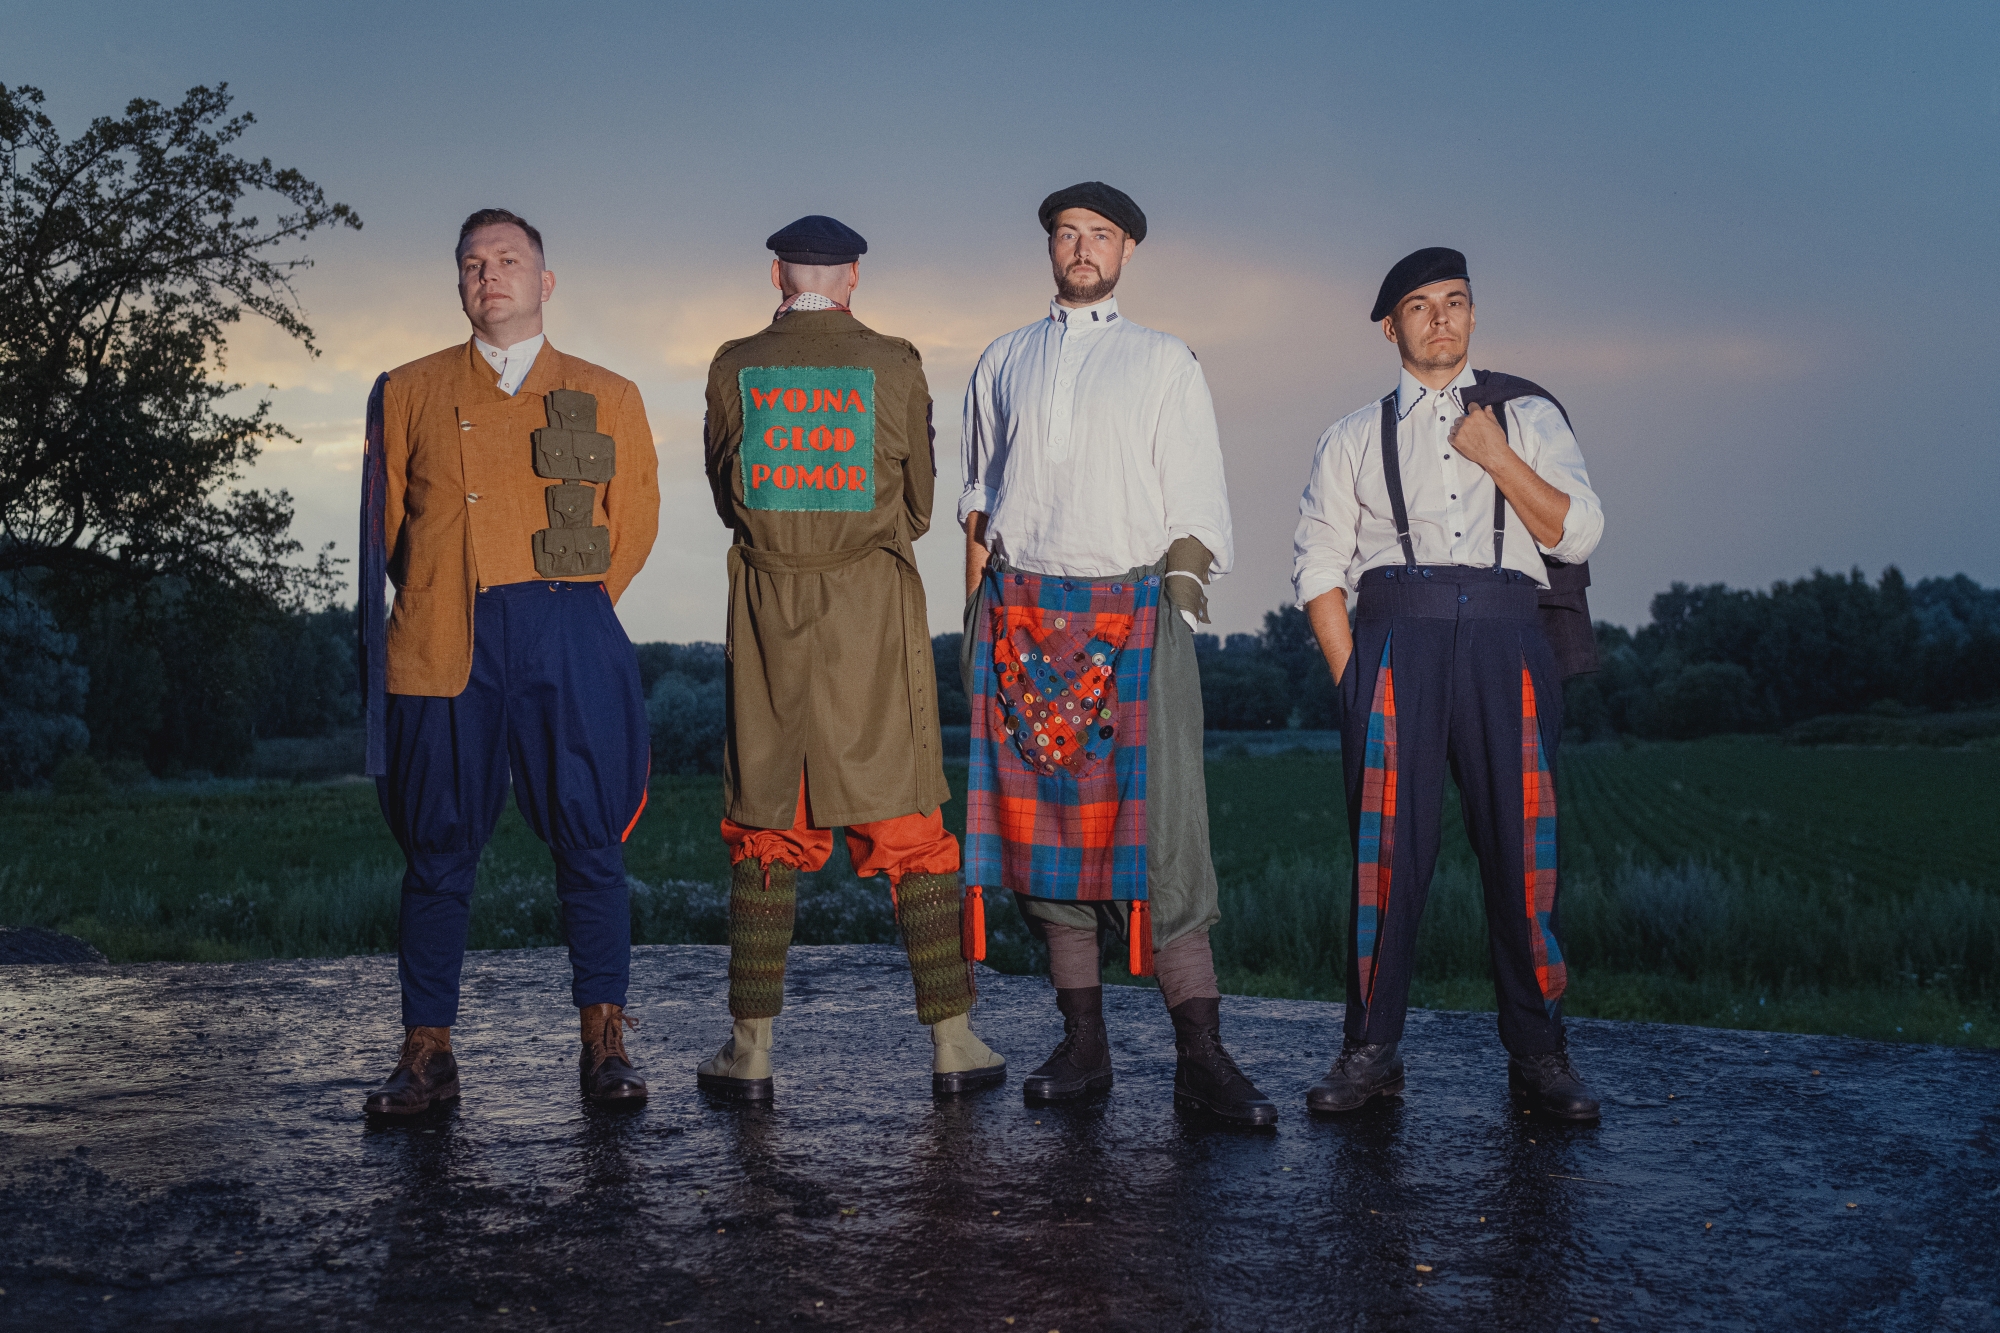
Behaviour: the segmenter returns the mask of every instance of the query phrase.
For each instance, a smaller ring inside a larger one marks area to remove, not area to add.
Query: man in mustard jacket
[[[812,214],[771,236],[771,280],[783,299],[769,328],[723,346],[712,363],[707,390],[706,463],[718,514],[736,536],[730,551],[729,702],[723,832],[734,867],[730,907],[730,1040],[697,1071],[701,1087],[752,1101],[771,1097],[772,1021],[782,1008],[785,958],[794,923],[796,874],[822,868],[832,851],[832,828],[844,826],[857,875],[888,874],[912,970],[918,1021],[932,1029],[934,1092],[959,1093],[1001,1083],[1006,1065],[968,1027],[976,992],[961,937],[960,847],[939,816],[949,790],[944,779],[925,597],[911,546],[929,528],[935,483],[928,388],[915,347],[862,325],[849,309],[866,240],[835,219]]]
[[[658,529],[656,450],[638,390],[630,381],[548,346],[541,309],[555,289],[538,230],[507,210],[483,209],[465,219],[456,250],[460,297],[474,337],[383,375],[370,402],[363,508],[362,631],[368,681],[370,760],[384,813],[406,856],[398,933],[405,1041],[393,1075],[364,1104],[371,1115],[410,1115],[459,1095],[451,1038],[477,864],[511,786],[522,815],[551,849],[583,1035],[578,1076],[591,1099],[638,1104],[648,1091],[622,1045],[631,931],[622,846],[645,803],[650,746],[635,654],[612,607],[644,563]],[[383,572],[396,588],[384,642],[380,602]]]

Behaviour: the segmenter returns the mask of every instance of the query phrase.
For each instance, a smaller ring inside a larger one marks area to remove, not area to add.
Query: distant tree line
[[[1816,571],[1808,578],[1775,584],[1767,591],[1675,583],[1651,603],[1651,622],[1636,633],[1601,621],[1595,627],[1604,669],[1569,685],[1569,726],[1587,735],[1622,733],[1648,738],[1681,739],[1719,733],[1781,730],[1818,716],[1867,712],[1948,711],[2000,702],[2000,589],[1987,589],[1965,576],[1924,579],[1912,586],[1893,565],[1872,585],[1858,568],[1845,576]]]

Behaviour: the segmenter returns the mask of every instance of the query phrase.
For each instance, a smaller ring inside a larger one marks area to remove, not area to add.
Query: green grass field
[[[1812,749],[1747,737],[1683,743],[1571,747],[1562,760],[1564,931],[1572,1014],[1980,1045],[2000,1044],[2000,750]],[[0,923],[47,925],[83,936],[118,961],[327,955],[393,949],[399,856],[377,812],[372,784],[209,783],[151,785],[93,797],[15,794],[0,799]],[[1340,999],[1348,846],[1336,754],[1211,759],[1208,789],[1225,916],[1214,937],[1225,989],[1240,993]],[[637,941],[719,943],[725,938],[726,864],[716,835],[720,782],[713,777],[660,779],[628,847]],[[1446,842],[1426,913],[1415,1002],[1436,1008],[1491,1008],[1478,883],[1471,857],[1449,809]],[[547,854],[510,808],[482,863],[473,947],[543,945],[560,941]],[[801,893],[799,942],[893,941],[886,891],[857,881],[839,852]],[[991,961],[1007,970],[1034,970],[1038,959],[1013,911],[995,903]],[[962,827],[963,804],[951,803],[947,821]],[[1131,980],[1112,962],[1106,980]]]

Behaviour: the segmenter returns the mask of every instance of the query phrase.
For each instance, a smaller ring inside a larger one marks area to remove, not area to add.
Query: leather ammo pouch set
[[[608,574],[610,570],[610,537],[608,528],[592,525],[596,493],[594,483],[608,483],[615,475],[615,445],[612,438],[597,431],[597,401],[593,394],[559,388],[547,396],[548,426],[532,432],[534,474],[563,483],[545,488],[549,528],[532,534],[533,554],[537,574],[545,579]]]
[[[1596,671],[1601,667],[1585,592],[1590,583],[1588,561],[1570,564],[1542,556],[1550,587],[1538,591],[1538,617],[1563,679]],[[1551,393],[1527,379],[1497,372],[1474,371],[1476,383],[1459,391],[1467,412],[1478,406],[1492,407],[1504,433],[1507,429],[1504,403],[1520,397],[1543,397],[1555,404],[1568,423],[1567,411]],[[1396,447],[1397,404],[1395,392],[1382,399],[1381,438],[1384,472],[1399,537],[1408,565],[1416,567]],[[1494,569],[1500,570],[1505,533],[1505,498],[1495,486]]]

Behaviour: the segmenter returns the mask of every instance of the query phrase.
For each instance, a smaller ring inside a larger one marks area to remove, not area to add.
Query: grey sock
[[[1057,989],[1074,989],[1100,986],[1098,937],[1095,931],[1049,922],[1044,924],[1050,961],[1050,976]]]
[[[1203,930],[1180,937],[1155,953],[1155,976],[1170,1010],[1187,999],[1219,997],[1208,930]]]

